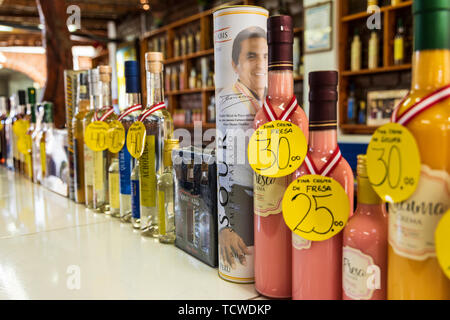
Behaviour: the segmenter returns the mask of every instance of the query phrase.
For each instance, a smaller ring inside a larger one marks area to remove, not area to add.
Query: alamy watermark
[[[80,290],[81,288],[81,268],[77,265],[69,265],[67,268],[66,273],[68,276],[66,281],[66,285],[69,290]]]

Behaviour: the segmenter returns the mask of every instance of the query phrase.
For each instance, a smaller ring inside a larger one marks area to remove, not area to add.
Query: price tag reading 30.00
[[[377,129],[370,142],[367,151],[367,167],[369,180],[372,186],[379,196],[385,201],[391,203],[397,203],[406,200],[413,194],[417,187],[420,174],[421,163],[420,156],[416,141],[413,136],[407,128],[397,123],[389,123]]]
[[[304,160],[307,152],[307,144],[305,136],[299,127],[292,123],[287,121],[276,120],[265,124],[258,128],[253,134],[248,145],[248,156],[249,162],[254,171],[259,174],[268,177],[283,177],[292,173],[300,167]]]
[[[109,128],[108,122],[100,121],[95,121],[91,123],[86,127],[84,138],[86,144],[92,151],[103,151],[107,149],[107,136]]]
[[[350,210],[349,199],[343,187],[335,180],[331,178],[318,175],[305,175],[292,182],[286,190],[282,203],[282,210],[284,219],[288,227],[296,234],[307,240],[316,241],[323,241],[329,239],[340,232],[345,226],[348,220]]]
[[[141,121],[137,121],[132,124],[128,130],[126,141],[128,150],[132,157],[138,159],[142,156],[144,149],[144,144],[146,136],[146,130],[144,125]]]
[[[109,128],[107,138],[107,144],[108,150],[112,153],[118,153],[123,147],[125,143],[125,130],[122,124],[122,123],[117,120],[113,121],[109,123]]]

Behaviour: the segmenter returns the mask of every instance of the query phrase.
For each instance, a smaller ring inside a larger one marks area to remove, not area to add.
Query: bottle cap
[[[125,77],[126,93],[138,93],[140,92],[139,79],[139,66],[138,62],[134,60],[129,60],[131,61],[125,61],[125,69],[124,71]]]
[[[367,170],[367,158],[365,154],[359,154],[361,155],[357,155],[357,176],[359,177],[366,178],[368,177]]]
[[[292,18],[287,15],[277,15],[269,18],[267,22],[267,33],[269,62],[268,64],[269,70],[293,70],[293,25]]]
[[[310,130],[323,130],[336,129],[337,125],[337,106],[338,94],[337,90],[338,80],[338,71],[317,71],[309,73],[309,80],[310,92],[309,94],[310,110],[309,118],[310,122]]]
[[[162,53],[160,52],[147,52],[145,55],[146,67],[146,71],[153,73],[158,73],[162,72],[163,68],[163,62],[164,58]]]
[[[35,104],[36,102],[36,89],[32,87],[31,87],[27,89],[28,93],[28,103],[31,104]]]
[[[412,9],[414,16],[414,50],[427,50],[450,49],[450,0],[414,0]]]
[[[26,94],[24,90],[18,90],[18,93],[19,105],[25,105],[26,103]]]

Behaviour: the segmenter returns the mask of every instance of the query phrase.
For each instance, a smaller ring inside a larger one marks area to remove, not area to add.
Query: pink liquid
[[[263,295],[276,298],[288,298],[292,296],[291,283],[291,232],[285,223],[281,212],[265,217],[254,214],[254,227],[255,251],[254,255],[255,263],[255,286],[257,291]],[[293,89],[293,84],[292,71],[270,71],[268,77],[269,84],[268,89],[268,96],[278,118],[287,106],[294,94]],[[301,108],[297,108],[290,118],[291,122],[299,126],[307,138],[308,136],[308,121],[305,113]],[[255,129],[269,121],[261,108],[255,116],[254,125]]]
[[[292,297],[296,300],[338,300],[342,299],[342,232],[330,239],[319,242],[312,242],[310,248],[301,250],[297,249],[292,246]],[[337,146],[337,134],[336,130],[324,130],[322,131],[312,131],[310,135],[310,142],[309,153],[312,161],[319,171],[323,168]],[[353,208],[354,180],[353,173],[347,161],[342,158],[337,166],[328,176],[334,179],[342,185],[348,196],[350,203],[350,215],[352,214]],[[294,174],[295,179],[309,173],[306,169],[306,165],[304,163]]]
[[[343,244],[354,249],[358,249],[364,254],[369,256],[373,259],[373,263],[379,267],[381,271],[380,289],[374,290],[371,300],[386,300],[387,274],[387,214],[384,204],[368,204],[358,203],[355,214],[350,220],[344,230],[344,235]],[[352,298],[348,297],[343,290],[343,300],[352,300]]]

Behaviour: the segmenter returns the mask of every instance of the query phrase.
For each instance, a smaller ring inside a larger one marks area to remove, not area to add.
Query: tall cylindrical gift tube
[[[221,278],[234,282],[247,283],[254,282],[254,262],[253,201],[253,172],[247,160],[247,146],[249,138],[253,132],[252,123],[255,115],[262,105],[267,88],[268,47],[266,34],[268,11],[263,8],[251,6],[234,6],[221,8],[214,12],[214,35],[216,90],[216,119],[217,135],[216,139],[218,159],[218,201],[219,241],[219,274]]]

